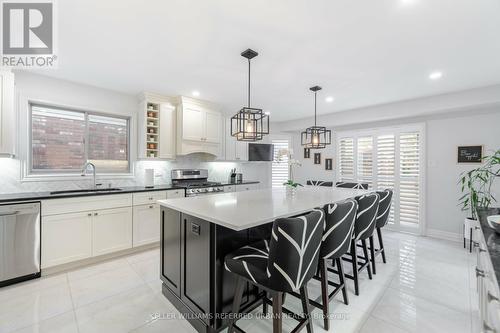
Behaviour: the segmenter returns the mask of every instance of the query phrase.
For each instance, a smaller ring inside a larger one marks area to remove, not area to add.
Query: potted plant
[[[293,149],[282,149],[278,151],[278,156],[277,161],[278,163],[287,161],[289,169],[289,179],[282,184],[286,187],[287,194],[293,196],[296,192],[298,187],[302,187],[303,185],[294,181],[294,167],[298,167],[301,166],[301,162],[293,158]]]
[[[462,210],[469,210],[470,214],[469,219],[476,220],[479,218],[480,221],[486,223],[486,217],[492,213],[495,208],[490,208],[490,205],[496,200],[491,192],[492,186],[495,180],[500,177],[500,150],[497,150],[495,153],[489,156],[485,156],[483,159],[484,164],[479,167],[461,174],[459,182],[461,186],[462,198],[461,196],[458,203],[462,206]]]

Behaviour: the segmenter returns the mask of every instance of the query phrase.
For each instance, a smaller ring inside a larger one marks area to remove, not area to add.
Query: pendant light
[[[316,149],[321,149],[331,144],[331,130],[327,130],[326,127],[317,126],[317,92],[323,88],[318,86],[314,86],[309,89],[314,92],[314,126],[311,126],[301,133],[301,143],[305,148]]]
[[[248,60],[248,103],[247,107],[244,107],[231,118],[231,135],[235,137],[239,141],[258,141],[263,139],[263,136],[269,134],[269,116],[264,113],[262,109],[254,108],[250,107],[251,85],[250,87],[251,71],[251,59],[259,55],[255,50],[247,49],[240,54]]]

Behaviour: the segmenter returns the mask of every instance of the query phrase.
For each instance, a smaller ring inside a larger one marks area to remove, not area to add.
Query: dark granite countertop
[[[43,200],[65,198],[89,196],[103,195],[122,194],[139,192],[158,191],[177,189],[185,189],[185,187],[179,186],[175,186],[171,184],[166,184],[164,185],[159,185],[152,187],[137,186],[119,187],[121,189],[117,191],[89,192],[67,193],[55,194],[51,194],[51,191],[33,192],[18,193],[0,194],[0,204],[3,203],[23,201]],[[251,184],[260,183],[257,181],[246,181],[237,184],[223,183],[220,186]]]
[[[485,223],[481,222],[480,224],[488,250],[494,271],[498,281],[500,281],[500,235],[498,234],[491,228]],[[494,214],[496,215],[500,214],[500,207],[497,213]],[[500,282],[499,285],[500,288]]]

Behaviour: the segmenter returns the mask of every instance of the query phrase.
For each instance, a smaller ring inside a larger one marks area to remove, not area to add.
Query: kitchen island
[[[163,200],[158,201],[161,206],[161,268],[162,292],[199,332],[215,332],[224,329],[227,321],[225,317],[231,310],[236,279],[228,272],[224,270],[224,257],[229,253],[243,246],[265,238],[269,240],[272,223],[276,218],[296,216],[308,212],[314,208],[362,194],[367,191],[335,188],[308,187],[300,188],[294,196],[287,195],[285,189],[270,189]],[[260,292],[254,287],[247,286],[242,303],[243,310],[249,311],[260,304],[256,301]]]

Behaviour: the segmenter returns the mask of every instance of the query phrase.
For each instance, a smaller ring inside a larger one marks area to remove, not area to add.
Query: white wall
[[[89,177],[76,180],[34,181],[25,182],[21,181],[21,176],[22,163],[27,153],[27,146],[26,142],[28,127],[27,117],[28,113],[27,101],[35,101],[86,110],[125,115],[132,117],[131,136],[131,156],[135,158],[136,152],[137,132],[135,126],[136,118],[139,102],[136,96],[126,94],[29,73],[18,70],[15,74],[16,90],[18,97],[18,153],[16,159],[0,158],[0,169],[2,173],[0,180],[0,193],[4,194],[8,193],[73,189],[89,186],[90,181]],[[134,163],[135,177],[107,179],[99,176],[98,181],[106,184],[110,183],[114,186],[127,186],[142,185],[144,181],[144,168],[154,168],[156,173],[156,184],[170,184],[170,170],[176,168],[208,168],[211,181],[226,181],[231,168],[236,168],[244,174],[244,179],[260,181],[265,188],[270,186],[271,163],[261,162],[234,163],[230,162],[211,162],[211,157],[203,154],[194,154],[179,157],[174,161],[139,161]]]
[[[427,229],[430,234],[446,236],[446,233],[457,234],[462,234],[462,222],[466,214],[457,205],[457,199],[461,196],[458,181],[460,173],[478,167],[473,164],[457,164],[457,146],[464,145],[484,145],[486,155],[500,148],[500,109],[496,113],[481,115],[431,120],[427,122]],[[494,193],[496,193],[496,197],[500,202],[500,178],[495,183]]]

